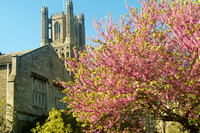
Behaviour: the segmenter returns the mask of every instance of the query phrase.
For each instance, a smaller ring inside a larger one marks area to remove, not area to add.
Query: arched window
[[[57,21],[54,26],[55,32],[55,40],[60,39],[60,25]]]

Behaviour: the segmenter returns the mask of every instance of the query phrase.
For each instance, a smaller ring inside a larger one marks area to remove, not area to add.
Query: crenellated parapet
[[[65,17],[66,15],[65,16],[64,12],[57,12],[55,15],[54,13],[51,15],[52,19],[57,18]]]
[[[85,14],[81,13],[76,16],[73,12],[73,1],[71,0],[67,0],[66,3],[66,13],[62,12],[58,12],[54,14],[52,14],[49,19],[48,16],[48,7],[42,7],[42,33],[43,37],[41,43],[41,45],[45,45],[45,44],[49,43],[53,46],[57,53],[59,57],[74,57],[73,48],[75,46],[81,50],[81,49],[85,44],[85,20],[84,15]]]

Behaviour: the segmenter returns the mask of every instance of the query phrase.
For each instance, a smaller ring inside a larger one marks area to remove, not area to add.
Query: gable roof
[[[66,71],[67,74],[67,71],[65,68],[65,66],[64,66],[62,61],[61,61],[53,47],[52,48],[51,44],[47,44],[47,45],[42,46],[35,49],[28,50],[16,52],[11,53],[7,53],[3,55],[0,55],[0,65],[6,65],[7,63],[12,64],[12,57],[19,56],[17,57],[22,57],[32,53],[33,52],[40,50],[44,48],[50,48],[57,57],[57,58],[60,62],[61,65],[62,63],[63,69],[64,70]],[[67,75],[67,76],[71,81],[72,79],[71,77],[68,73]]]
[[[12,63],[12,57],[17,56],[22,56],[28,54],[32,52],[40,49],[44,47],[48,47],[52,45],[49,44],[47,45],[45,45],[41,47],[34,49],[22,51],[17,52],[7,53],[3,55],[0,55],[0,65],[3,65],[8,63]]]
[[[12,57],[15,56],[21,56],[33,50],[26,50],[24,51],[15,52],[11,53],[7,53],[3,55],[0,55],[0,65],[8,63],[11,63],[12,61]]]

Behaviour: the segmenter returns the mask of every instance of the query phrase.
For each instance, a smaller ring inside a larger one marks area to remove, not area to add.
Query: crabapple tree
[[[75,48],[75,58],[67,59],[68,69],[74,73],[75,77],[74,82],[67,83],[59,81],[63,86],[68,96],[65,98],[77,119],[89,126],[88,130],[92,132],[110,131],[139,132],[145,129],[142,118],[150,112],[155,115],[156,119],[166,121],[172,121],[180,123],[184,128],[190,132],[199,132],[200,122],[200,67],[199,69],[200,61],[200,5],[198,1],[186,0],[145,0],[140,2],[142,6],[140,14],[136,9],[130,7],[126,4],[131,15],[122,16],[119,22],[115,24],[110,14],[106,20],[98,22],[94,19],[94,27],[99,33],[97,37],[90,39],[93,45],[86,47],[85,51],[77,53]]]

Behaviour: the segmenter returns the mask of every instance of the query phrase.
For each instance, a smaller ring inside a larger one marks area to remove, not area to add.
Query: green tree
[[[10,121],[9,119],[6,119],[6,115],[9,117],[10,116],[14,118],[15,118],[16,111],[14,109],[11,105],[6,105],[6,101],[4,97],[2,97],[0,101],[0,133],[9,132],[7,131],[12,131],[12,128],[14,124],[14,120]],[[6,109],[7,107],[7,111]]]
[[[1,100],[0,103],[0,132],[3,132],[5,129],[5,121],[6,123],[5,116],[5,112],[6,114],[5,109],[5,100]]]
[[[37,123],[35,128],[34,128],[30,130],[34,133],[70,133],[77,132],[81,133],[82,132],[80,126],[81,128],[81,124],[77,122],[75,118],[71,117],[73,116],[69,114],[67,114],[63,111],[61,110],[53,109],[49,112],[49,116],[46,120],[46,122],[42,125],[41,126],[39,122]]]

